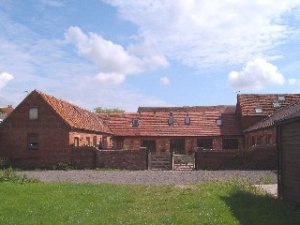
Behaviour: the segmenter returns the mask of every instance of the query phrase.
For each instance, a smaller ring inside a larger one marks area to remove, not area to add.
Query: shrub
[[[75,167],[69,163],[64,162],[60,162],[52,166],[52,169],[55,170],[70,170],[75,169]]]
[[[7,168],[9,169],[0,170],[0,183],[3,182],[23,183],[34,183],[39,181],[35,179],[33,179],[27,178],[26,175],[23,175],[21,176],[17,174],[16,173],[12,168]]]

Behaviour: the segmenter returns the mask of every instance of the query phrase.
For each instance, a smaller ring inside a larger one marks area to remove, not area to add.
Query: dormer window
[[[138,127],[139,125],[139,119],[133,119],[132,122],[132,127]]]
[[[285,96],[278,96],[278,101],[285,101]]]
[[[189,115],[186,115],[184,119],[185,126],[186,125],[190,125],[191,123],[191,117],[190,119]]]
[[[169,115],[168,123],[169,125],[173,125],[175,121],[174,120],[173,114],[171,112]]]
[[[279,102],[273,102],[273,108],[280,108],[281,107],[281,103]]]
[[[32,120],[37,120],[38,118],[38,108],[37,107],[33,107],[29,109],[29,119]]]
[[[222,126],[223,122],[221,117],[219,117],[216,121],[217,126]]]
[[[256,113],[259,114],[263,112],[263,109],[260,107],[256,107],[255,110]]]

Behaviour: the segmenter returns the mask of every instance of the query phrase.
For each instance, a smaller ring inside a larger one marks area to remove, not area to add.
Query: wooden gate
[[[169,152],[153,153],[149,152],[148,160],[148,169],[153,170],[172,170],[173,158],[171,153]]]
[[[173,155],[174,161],[173,170],[184,171],[190,171],[195,169],[195,154],[186,155],[180,154],[175,154]]]

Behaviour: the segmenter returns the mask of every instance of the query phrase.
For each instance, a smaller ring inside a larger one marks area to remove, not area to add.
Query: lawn
[[[176,224],[219,225],[226,224],[257,225],[300,225],[300,212],[268,196],[259,193],[249,185],[238,181],[221,183],[217,182],[186,186],[143,186],[139,185],[83,184],[53,183],[30,183],[15,181],[1,181],[0,186],[0,223],[5,225],[16,224],[40,225],[49,224],[85,224],[104,224],[108,225],[119,224]]]

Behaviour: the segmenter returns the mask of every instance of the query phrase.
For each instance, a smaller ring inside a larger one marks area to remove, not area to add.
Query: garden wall
[[[98,167],[103,168],[111,168],[133,170],[144,170],[148,169],[148,153],[147,149],[135,150],[98,150],[92,147],[77,147],[72,149],[72,159],[71,164],[78,168],[94,168]]]
[[[250,151],[228,151],[230,150],[212,151],[200,150],[195,153],[195,166],[196,170],[205,170],[203,169],[212,170],[277,170],[277,154],[276,147],[266,147],[262,148],[256,148]]]

